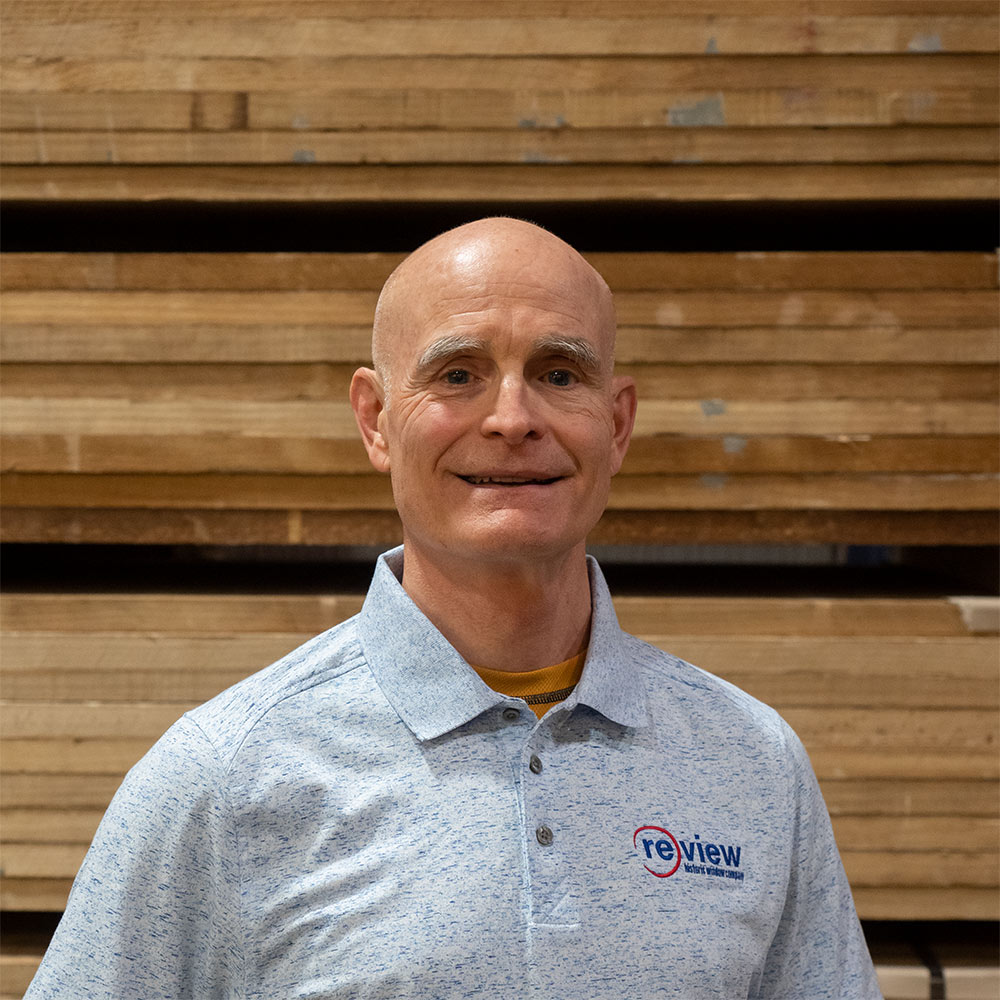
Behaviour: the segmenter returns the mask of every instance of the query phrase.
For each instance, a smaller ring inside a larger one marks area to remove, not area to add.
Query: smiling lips
[[[510,487],[515,487],[529,485],[548,485],[556,482],[565,477],[557,476],[547,478],[535,477],[501,476],[483,476],[459,475],[459,478],[472,485],[479,485]]]

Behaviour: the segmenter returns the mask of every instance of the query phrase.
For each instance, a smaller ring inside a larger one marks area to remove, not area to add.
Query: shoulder
[[[668,720],[673,724],[702,734],[708,741],[739,742],[788,758],[798,758],[802,747],[793,730],[777,711],[730,682],[632,635],[624,634],[629,658],[638,670],[645,686],[654,722]]]
[[[358,637],[355,617],[317,635],[270,665],[256,672],[186,714],[173,728],[188,739],[203,742],[210,747],[222,768],[226,769],[246,737],[259,722],[280,707],[286,711],[308,713],[312,693],[342,682],[366,663]]]

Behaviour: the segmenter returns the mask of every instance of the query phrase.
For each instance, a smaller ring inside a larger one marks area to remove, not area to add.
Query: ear
[[[359,368],[354,374],[350,387],[350,401],[362,439],[372,465],[378,472],[388,472],[390,467],[388,442],[383,431],[385,410],[384,403],[384,392],[381,380],[374,370],[367,368]]]
[[[612,383],[613,403],[613,426],[612,475],[618,474],[631,440],[637,409],[637,395],[634,381],[631,377],[615,376]]]

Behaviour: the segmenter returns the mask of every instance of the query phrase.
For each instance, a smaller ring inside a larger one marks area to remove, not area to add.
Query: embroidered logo
[[[635,830],[633,837],[633,844],[646,871],[660,879],[671,877],[683,867],[684,872],[695,875],[704,875],[743,881],[746,873],[740,868],[742,850],[741,846],[702,841],[699,833],[689,840],[676,838],[668,829],[653,825],[645,825]]]

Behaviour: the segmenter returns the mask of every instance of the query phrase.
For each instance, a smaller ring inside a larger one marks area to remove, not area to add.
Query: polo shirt
[[[880,996],[816,780],[799,740],[777,714],[732,686],[621,631],[600,569],[590,560],[593,619],[584,673],[572,694],[538,720],[524,702],[489,689],[401,588],[402,549],[381,556],[362,611],[181,718],[128,774],[101,824],[69,896],[68,908],[26,997],[123,998],[561,998],[864,998]]]

